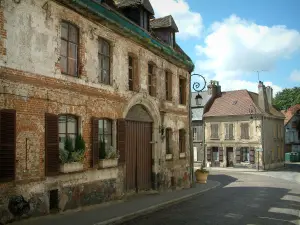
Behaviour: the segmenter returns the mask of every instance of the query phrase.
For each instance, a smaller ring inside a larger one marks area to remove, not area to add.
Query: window
[[[148,31],[149,30],[148,28],[149,20],[147,11],[143,10],[142,9],[140,15],[141,19],[140,26],[146,30]]]
[[[78,76],[78,48],[79,36],[79,32],[77,27],[67,22],[62,22],[61,27],[61,45],[60,58],[60,62],[61,72],[72,76]]]
[[[133,91],[134,77],[134,71],[133,58],[134,57],[130,56],[128,58],[129,69],[129,73],[128,82],[129,90]]]
[[[172,139],[172,132],[171,128],[167,128],[166,131],[166,154],[172,154],[172,145],[171,147]]]
[[[195,127],[193,127],[193,140],[197,140],[197,128]]]
[[[165,84],[166,96],[166,100],[171,101],[172,101],[172,74],[168,71],[166,71],[165,74]]]
[[[99,38],[98,45],[98,51],[99,69],[98,82],[101,83],[109,85],[110,83],[110,47],[109,42],[103,39],[104,38]]]
[[[154,65],[149,63],[148,66],[148,89],[149,95],[155,97],[156,95],[156,87],[155,89],[156,83],[156,79],[154,71]]]
[[[233,128],[233,124],[225,124],[225,140],[232,140],[234,139]]]
[[[113,145],[112,142],[112,121],[108,119],[102,119],[98,121],[98,134],[99,158],[101,159],[105,158],[105,154],[108,149]]]
[[[185,141],[185,130],[181,129],[179,131],[179,151],[180,153],[184,153],[185,151],[186,142]]]
[[[76,116],[70,115],[60,115],[58,119],[58,124],[59,142],[59,149],[64,149],[64,148],[66,137],[69,137],[71,140],[73,144],[73,148],[75,145],[75,140],[78,133],[78,120]]]
[[[219,161],[219,152],[218,147],[213,147],[212,149],[213,157],[213,161]]]
[[[241,139],[249,139],[249,124],[247,123],[241,123]]]
[[[186,79],[181,77],[179,79],[179,104],[181,104],[185,105],[186,103]]]
[[[170,37],[169,43],[173,48],[174,45],[174,33],[172,32],[170,32],[169,39]]]
[[[241,148],[241,162],[249,162],[249,148],[245,147]]]
[[[16,111],[14,110],[9,110],[4,109],[0,110],[0,182],[12,181],[15,177],[15,162],[16,140]]]
[[[218,139],[219,137],[218,124],[211,124],[211,139]]]

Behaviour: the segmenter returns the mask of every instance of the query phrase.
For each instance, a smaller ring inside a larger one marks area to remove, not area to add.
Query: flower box
[[[83,163],[79,162],[71,162],[73,163],[69,163],[61,164],[60,167],[60,172],[64,173],[68,173],[80,171],[83,171]]]
[[[170,160],[174,157],[173,156],[172,154],[166,154],[166,160]]]
[[[99,168],[104,168],[117,167],[118,165],[118,160],[117,158],[115,159],[103,159],[99,160]]]

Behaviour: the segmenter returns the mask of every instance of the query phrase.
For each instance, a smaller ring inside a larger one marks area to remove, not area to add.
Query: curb
[[[93,224],[94,225],[115,225],[120,224],[138,217],[149,214],[175,204],[191,199],[191,198],[201,194],[204,192],[214,189],[221,185],[221,183],[216,181],[213,181],[217,183],[215,186],[202,190],[198,192],[194,193],[178,198],[168,201],[143,209],[139,210],[138,211],[114,218],[101,222]]]

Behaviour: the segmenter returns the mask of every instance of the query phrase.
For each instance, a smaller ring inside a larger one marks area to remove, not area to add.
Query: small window
[[[98,121],[98,135],[99,157],[100,159],[104,159],[106,154],[106,151],[113,146],[112,139],[112,120],[108,119],[102,119]]]
[[[218,139],[219,137],[219,132],[218,127],[219,129],[218,124],[211,124],[211,139]]]
[[[98,47],[98,53],[99,67],[98,82],[101,83],[109,85],[110,83],[110,46],[109,42],[103,39],[104,38],[99,38]]]
[[[186,149],[185,150],[186,144],[185,135],[185,131],[184,129],[180,129],[179,132],[179,151],[180,153],[184,153]]]
[[[249,162],[249,148],[245,147],[241,148],[241,162]]]
[[[225,124],[225,140],[232,140],[234,139],[233,128],[233,124]]]
[[[171,128],[167,128],[166,131],[166,138],[165,136],[166,140],[166,154],[172,154],[172,130]]]
[[[60,61],[61,73],[73,76],[78,76],[78,49],[79,35],[79,31],[77,27],[67,22],[62,22],[61,25],[61,42],[60,57]]]
[[[179,79],[179,104],[185,105],[186,103],[186,79],[181,77]]]
[[[64,149],[65,147],[65,142],[67,137],[69,137],[71,140],[74,148],[75,144],[75,140],[78,134],[78,119],[76,116],[72,115],[60,115],[58,119],[59,127],[58,125],[59,137],[59,147],[60,149]]]
[[[171,101],[172,101],[172,74],[168,71],[166,71],[165,74],[165,84],[166,96],[166,100]]]
[[[50,190],[49,195],[49,208],[50,212],[57,212],[59,209],[59,202],[58,189],[54,189],[56,190]]]
[[[195,127],[193,127],[193,140],[197,140],[197,128]]]
[[[129,90],[133,91],[134,77],[134,71],[133,58],[134,57],[130,56],[128,58],[128,71],[129,69],[128,73],[129,71],[128,82]]]
[[[148,89],[149,95],[155,97],[156,95],[156,78],[154,70],[155,66],[153,64],[149,63],[148,66]]]
[[[249,136],[249,124],[247,123],[241,123],[241,139],[247,139],[251,138]]]

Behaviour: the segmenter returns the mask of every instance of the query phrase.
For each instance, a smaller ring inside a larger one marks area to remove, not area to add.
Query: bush
[[[81,162],[84,160],[85,146],[85,142],[82,136],[80,135],[78,135],[75,140],[75,146],[74,148],[72,140],[70,137],[66,137],[64,145],[64,149],[60,149],[59,155],[60,159],[60,160],[64,165],[64,163],[77,162]]]

